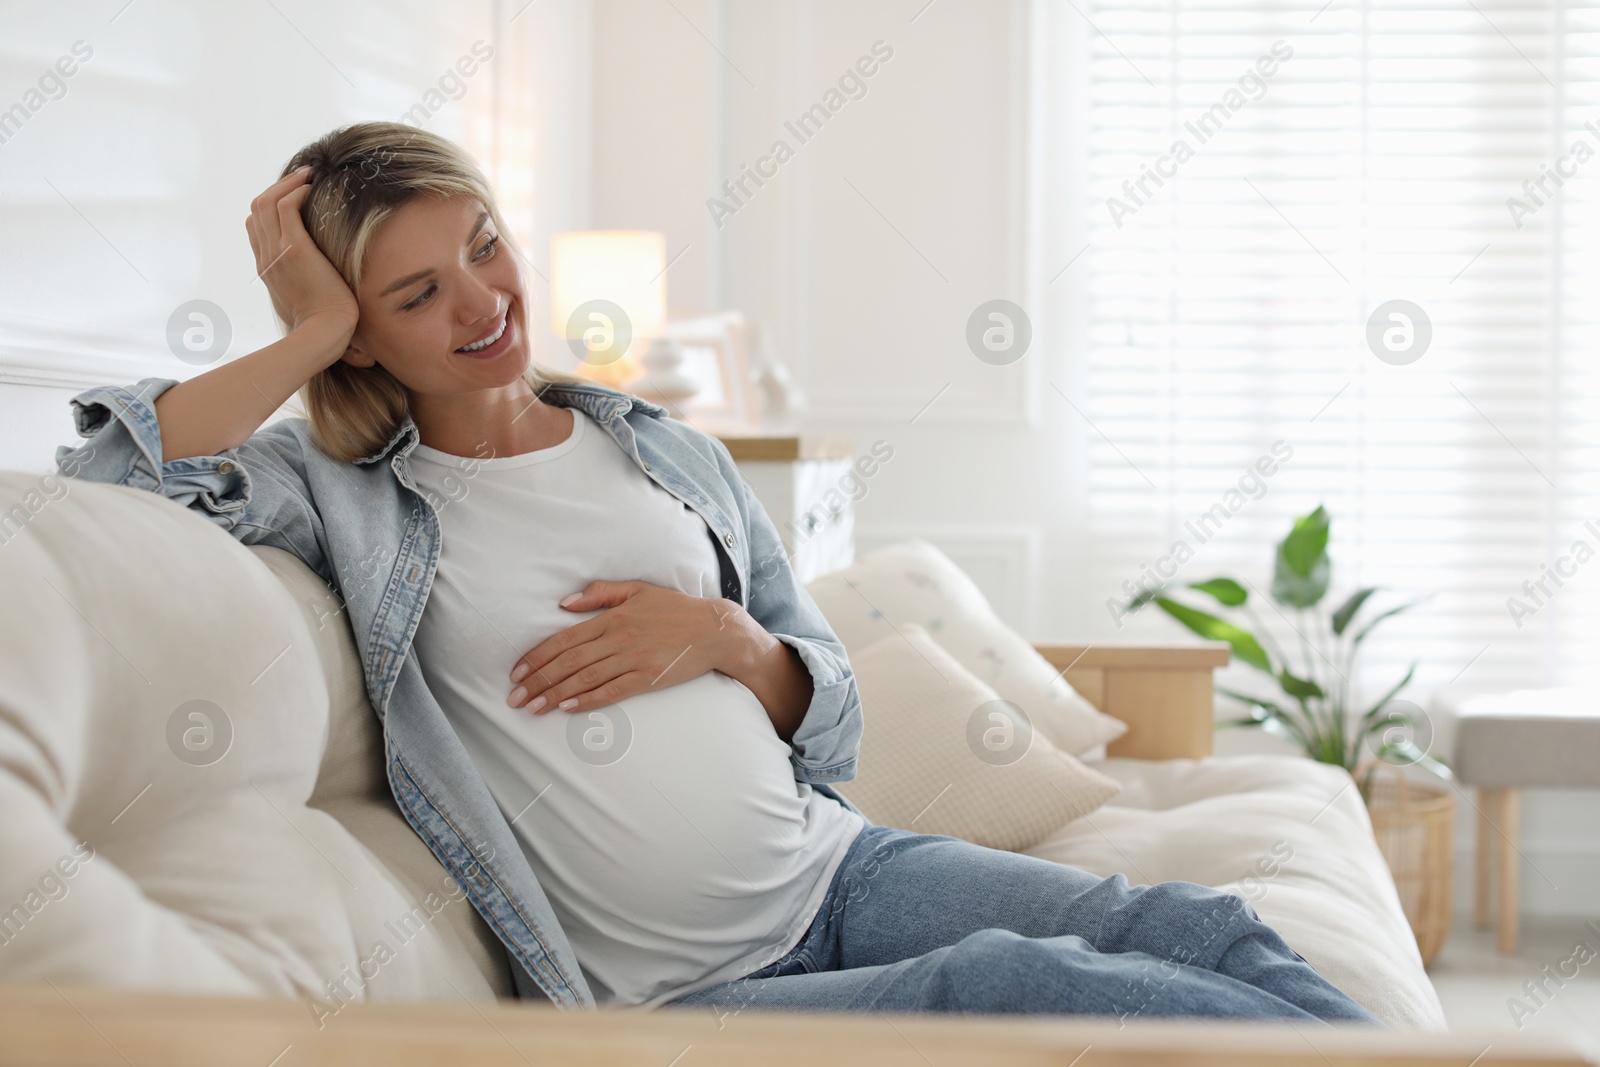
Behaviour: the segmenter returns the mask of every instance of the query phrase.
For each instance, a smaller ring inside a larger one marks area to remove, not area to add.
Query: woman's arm
[[[746,686],[760,700],[780,739],[790,744],[812,701],[814,689],[812,676],[797,650],[769,633],[741,607],[737,613],[744,618],[740,628],[746,637],[732,646],[728,659],[717,668]]]
[[[360,318],[357,298],[306,230],[299,210],[310,192],[308,165],[277,180],[253,200],[245,224],[261,279],[279,316],[291,329],[283,339],[165,391],[155,400],[163,461],[212,455],[241,445],[291,396],[320,371],[343,358]]]
[[[793,749],[791,759],[797,779],[815,784],[846,782],[855,777],[864,722],[854,674],[843,646],[808,591],[795,575],[777,529],[720,439],[710,437],[727,480],[743,504],[744,537],[749,559],[749,586],[744,595],[746,611],[763,633],[784,647],[790,664],[797,659],[806,672],[806,682],[783,681],[784,690],[762,703],[787,723],[788,699],[798,701],[800,694],[809,693],[797,724],[789,734],[780,733]],[[774,686],[784,667],[764,666],[757,674],[757,685]],[[757,646],[767,649],[762,663],[782,662],[763,640]],[[746,683],[760,697],[762,691]]]
[[[160,425],[161,459],[167,461],[217,454],[245,443],[278,408],[313,376],[343,356],[352,331],[348,320],[310,317],[277,342],[171,387],[155,398],[154,407]]]

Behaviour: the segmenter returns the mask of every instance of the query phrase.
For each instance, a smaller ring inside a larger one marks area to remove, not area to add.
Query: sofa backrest
[[[437,887],[448,874],[406,821],[387,783],[382,726],[367,696],[357,649],[340,599],[311,568],[289,552],[265,546],[250,546],[249,551],[262,561],[287,590],[311,633],[329,699],[328,739],[308,805],[334,817],[418,897]],[[437,921],[445,924],[452,946],[462,948],[498,996],[516,997],[504,947],[478,913],[464,900],[440,911]]]
[[[150,492],[16,472],[0,474],[0,795],[0,982],[70,981],[178,991],[276,994],[300,997],[324,1026],[351,1000],[481,999],[512,994],[504,951],[457,886],[410,829],[384,787],[381,733],[362,692],[352,638],[332,595],[300,561],[272,549],[248,549],[206,518]]]

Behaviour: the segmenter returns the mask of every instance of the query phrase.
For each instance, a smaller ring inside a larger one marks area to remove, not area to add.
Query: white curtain
[[[1569,684],[1594,674],[1600,624],[1600,6],[1559,0],[1438,0],[1430,3],[1039,0],[1034,9],[1034,297],[1063,356],[1054,382],[1081,451],[1074,497],[1083,514],[1084,631],[1128,640],[1181,633],[1153,610],[1116,621],[1111,606],[1154,571],[1180,585],[1227,573],[1268,589],[1272,544],[1320,501],[1331,511],[1335,598],[1361,585],[1386,586],[1373,606],[1433,595],[1368,641],[1364,674],[1373,689],[1421,659],[1414,700],[1440,684]],[[1284,621],[1263,611],[1283,638],[1299,641]]]

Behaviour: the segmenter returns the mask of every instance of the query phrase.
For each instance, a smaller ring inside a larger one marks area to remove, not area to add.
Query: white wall
[[[235,332],[227,358],[258,349],[279,337],[268,299],[258,279],[243,222],[251,199],[272,182],[295,149],[337,126],[368,119],[398,120],[418,102],[431,107],[422,126],[461,142],[490,173],[514,234],[541,270],[548,264],[549,234],[582,225],[587,208],[588,10],[576,0],[475,0],[453,3],[285,0],[272,4],[220,5],[191,0],[118,1],[91,5],[9,5],[0,46],[0,109],[11,107],[78,40],[90,52],[58,99],[45,99],[0,150],[0,468],[41,469],[53,462],[54,446],[75,441],[67,399],[87,385],[157,376],[184,379],[204,369],[177,360],[165,343],[167,318],[179,304],[200,297],[222,306]],[[496,52],[470,76],[427,99],[448,70],[480,40]],[[535,274],[529,294],[531,322],[545,321],[547,292]],[[538,332],[541,360],[568,367],[572,357]]]
[[[944,0],[912,21],[922,4],[685,2],[674,6],[628,0],[596,0],[592,224],[602,227],[646,225],[666,231],[670,256],[687,250],[667,275],[673,315],[733,306],[764,325],[809,401],[807,425],[852,436],[861,451],[881,437],[896,450],[859,505],[861,550],[914,533],[930,537],[979,578],[1007,617],[1034,633],[1043,621],[1036,592],[1053,493],[1040,491],[1051,469],[1036,400],[1042,359],[1002,368],[979,363],[963,341],[967,316],[980,301],[1002,296],[1021,301],[1025,284],[1025,5]],[[785,125],[812,107],[878,42],[892,54],[805,143]],[[719,227],[706,201],[782,139],[795,153]]]

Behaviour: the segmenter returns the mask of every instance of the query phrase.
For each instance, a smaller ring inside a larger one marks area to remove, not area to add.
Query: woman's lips
[[[480,359],[491,358],[500,354],[507,348],[514,337],[515,329],[515,321],[508,308],[499,325],[485,333],[484,337],[493,336],[496,329],[502,330],[498,340],[482,349],[471,351],[454,350],[456,354],[469,358]]]

